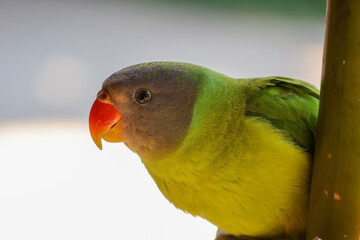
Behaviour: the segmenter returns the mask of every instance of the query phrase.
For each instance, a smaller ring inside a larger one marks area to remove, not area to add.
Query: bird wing
[[[276,128],[280,129],[294,141],[298,145],[307,151],[313,153],[315,142],[319,100],[319,91],[313,86],[305,82],[288,78],[280,77],[271,77],[267,78],[258,78],[249,80],[252,94],[247,98],[246,104],[245,115],[248,116],[261,118],[271,123]]]

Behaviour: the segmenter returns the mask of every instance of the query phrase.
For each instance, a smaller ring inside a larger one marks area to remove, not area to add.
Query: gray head
[[[118,123],[122,129],[122,137],[128,147],[135,152],[141,157],[154,159],[159,158],[174,151],[184,138],[191,123],[193,110],[201,84],[203,76],[203,68],[198,66],[184,63],[162,62],[150,62],[131,66],[123,69],[111,75],[103,84],[102,89],[98,94],[98,98],[101,102],[113,104],[122,116]]]

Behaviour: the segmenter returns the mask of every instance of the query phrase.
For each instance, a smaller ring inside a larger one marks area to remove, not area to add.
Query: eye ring
[[[145,104],[149,102],[152,98],[152,94],[149,90],[145,89],[140,89],[135,92],[135,98],[137,102],[141,104]]]

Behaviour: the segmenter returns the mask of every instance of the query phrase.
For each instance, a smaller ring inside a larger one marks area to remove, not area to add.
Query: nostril
[[[97,99],[102,102],[105,103],[111,103],[111,100],[109,95],[106,91],[102,90],[97,94]]]

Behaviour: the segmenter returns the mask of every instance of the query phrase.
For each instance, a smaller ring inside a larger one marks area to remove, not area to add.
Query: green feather
[[[294,142],[308,151],[312,153],[314,149],[317,123],[319,98],[319,91],[311,85],[303,81],[280,77],[271,77],[265,78],[254,79],[250,81],[251,86],[256,89],[254,95],[248,98],[246,102],[246,115],[258,117],[268,121],[275,127],[284,131],[284,134],[289,134]]]

